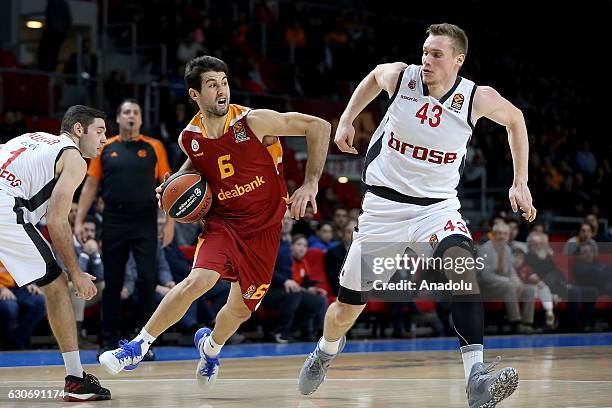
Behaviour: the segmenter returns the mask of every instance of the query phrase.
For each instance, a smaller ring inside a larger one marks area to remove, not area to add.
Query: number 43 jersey
[[[456,188],[465,164],[466,151],[474,126],[472,118],[472,108],[476,85],[471,81],[458,76],[452,88],[439,100],[430,95],[427,87],[422,80],[422,65],[409,65],[400,74],[395,92],[390,100],[387,112],[371,139],[366,156],[363,174],[363,180],[367,185],[387,187],[407,196],[445,199],[457,196]]]
[[[59,136],[41,132],[25,134],[12,139],[0,147],[0,190],[15,198],[15,207],[20,225],[26,222],[37,224],[46,214],[49,200],[56,182],[55,171],[56,164],[62,152],[67,149],[78,149],[74,142],[68,137],[64,135]]]
[[[205,118],[198,112],[181,134],[182,149],[186,152],[194,167],[207,181],[213,192],[213,205],[206,218],[217,218],[229,224],[239,235],[243,236],[275,226],[280,227],[280,222],[286,210],[287,189],[282,172],[282,147],[278,140],[266,147],[257,137],[250,128],[247,121],[249,109],[232,103],[228,112],[223,135],[216,139],[208,138],[204,124]]]

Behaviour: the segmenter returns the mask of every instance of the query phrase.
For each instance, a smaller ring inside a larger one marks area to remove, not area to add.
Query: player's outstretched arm
[[[92,298],[97,292],[95,285],[90,281],[96,278],[82,272],[75,253],[71,230],[68,219],[74,193],[85,177],[87,166],[77,149],[69,149],[63,152],[56,165],[56,170],[60,175],[51,195],[47,212],[47,224],[52,241],[55,248],[71,276],[72,281],[79,296],[88,299]]]
[[[486,117],[506,127],[513,161],[514,173],[513,184],[509,191],[509,197],[513,211],[523,210],[522,217],[531,222],[535,220],[537,211],[533,205],[530,191],[527,184],[528,180],[528,163],[529,143],[525,120],[521,110],[504,98],[494,89],[490,87],[484,86],[477,88],[474,98],[473,115],[474,121],[481,117]]]
[[[308,158],[306,165],[304,182],[302,186],[296,190],[288,202],[291,206],[291,214],[296,219],[304,215],[308,202],[311,202],[315,213],[317,209],[315,198],[318,191],[318,182],[323,170],[328,149],[331,130],[331,124],[320,118],[295,112],[281,113],[270,110],[261,109],[252,111],[247,117],[248,125],[261,141],[266,136],[306,136]]]
[[[354,91],[341,117],[336,131],[335,142],[341,151],[354,154],[359,153],[353,146],[355,130],[352,124],[355,119],[369,103],[373,101],[382,90],[386,90],[390,98],[394,94],[400,72],[408,65],[401,62],[380,64],[364,78]]]

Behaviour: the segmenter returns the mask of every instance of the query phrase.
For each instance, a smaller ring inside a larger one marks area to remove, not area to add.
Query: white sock
[[[468,382],[472,367],[474,364],[483,362],[483,345],[475,344],[470,345],[466,346],[460,348],[462,355],[466,384]]]
[[[548,315],[548,313],[552,314],[553,312],[553,302],[551,301],[549,302],[542,302],[544,310],[545,310]]]
[[[224,344],[219,344],[214,341],[211,333],[211,335],[206,338],[204,345],[204,352],[207,356],[215,358],[220,352]]]
[[[323,336],[320,340],[318,344],[320,350],[328,354],[333,355],[337,354],[339,350],[341,338],[334,341],[330,341],[328,340]]]
[[[133,341],[139,342],[137,341],[143,340],[141,347],[142,355],[145,355],[154,341],[157,339],[151,335],[143,328],[139,334],[135,337]]]
[[[84,371],[81,362],[79,352],[78,350],[64,353],[62,353],[62,356],[66,370],[67,375],[75,376],[79,378],[83,378],[83,373]]]

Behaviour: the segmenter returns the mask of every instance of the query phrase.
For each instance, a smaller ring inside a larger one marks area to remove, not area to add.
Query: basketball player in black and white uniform
[[[10,140],[0,148],[0,260],[19,287],[34,283],[44,292],[49,323],[56,338],[65,364],[67,375],[65,380],[64,401],[79,401],[107,400],[111,398],[109,390],[103,388],[95,377],[83,371],[79,354],[75,319],[67,279],[58,265],[49,244],[34,226],[45,217],[54,247],[67,269],[78,296],[87,300],[93,297],[97,290],[92,281],[95,277],[81,271],[74,248],[71,228],[68,219],[74,193],[85,177],[86,163],[83,157],[95,158],[106,141],[105,113],[89,107],[77,105],[68,109],[63,119],[59,136],[41,132],[28,133]]]
[[[323,381],[331,361],[344,347],[346,334],[364,308],[374,280],[361,270],[364,255],[372,242],[403,243],[402,251],[413,244],[429,243],[430,256],[453,260],[474,258],[472,237],[459,212],[460,205],[456,189],[464,166],[467,147],[476,121],[483,116],[506,127],[514,164],[514,182],[508,194],[513,211],[521,210],[524,219],[534,221],[536,213],[528,186],[528,135],[522,112],[491,87],[479,86],[457,75],[467,54],[467,37],[462,29],[452,24],[437,24],[429,27],[423,48],[422,65],[408,65],[402,62],[378,65],[359,85],[352,96],[338,124],[335,141],[343,152],[356,154],[357,150],[352,146],[355,130],[352,123],[359,113],[384,89],[390,97],[388,111],[373,135],[366,155],[363,180],[367,188],[353,241],[341,271],[339,296],[327,311],[323,336],[307,359],[300,373],[299,390],[304,395],[313,393]],[[450,268],[444,271],[448,279],[473,283],[473,289],[452,292],[452,318],[460,343],[466,380],[469,407],[494,407],[498,402],[512,394],[518,385],[518,374],[514,368],[506,368],[494,374],[483,363],[483,306],[472,267],[460,275]],[[384,282],[388,282],[395,270],[376,276]],[[380,255],[385,255],[384,244]]]

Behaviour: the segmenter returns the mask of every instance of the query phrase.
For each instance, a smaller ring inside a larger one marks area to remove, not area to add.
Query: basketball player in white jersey
[[[76,402],[111,399],[110,391],[101,386],[97,378],[83,371],[79,354],[75,319],[66,276],[57,264],[48,242],[44,239],[35,226],[44,216],[55,249],[66,266],[78,296],[88,300],[96,294],[96,288],[92,281],[95,277],[81,271],[74,249],[71,230],[68,219],[74,193],[85,177],[87,165],[83,157],[95,158],[106,141],[105,113],[86,106],[77,105],[68,109],[61,123],[61,132],[59,136],[41,132],[28,133],[10,140],[0,148],[0,260],[20,287],[35,282],[44,292],[49,323],[58,342],[66,369],[64,400]]]
[[[375,278],[387,282],[396,270],[386,271],[377,276],[370,275],[361,265],[368,261],[362,255],[388,255],[384,245],[373,249],[372,242],[401,243],[400,254],[412,244],[423,243],[430,253],[423,256],[442,257],[443,261],[473,258],[473,244],[471,236],[460,214],[456,188],[464,165],[467,146],[477,119],[485,117],[506,127],[514,164],[514,181],[508,195],[514,212],[521,208],[525,220],[534,221],[536,213],[528,186],[528,140],[523,113],[492,88],[478,85],[457,75],[467,54],[467,37],[460,27],[449,24],[437,24],[429,27],[423,48],[422,65],[408,65],[402,62],[378,65],[359,85],[352,96],[338,124],[335,141],[343,152],[356,154],[357,150],[352,146],[355,130],[352,123],[359,113],[384,89],[390,97],[389,108],[380,125],[373,135],[366,156],[363,180],[367,188],[353,241],[341,272],[339,297],[327,310],[323,336],[304,364],[299,377],[299,391],[306,395],[313,393],[323,381],[330,363],[345,345],[345,335],[364,308]],[[453,322],[460,342],[466,380],[466,391],[470,407],[492,407],[512,393],[519,384],[516,369],[506,368],[493,375],[483,363],[483,307],[473,267],[461,274],[449,268],[444,271],[448,279],[473,283],[473,289],[452,292],[452,310]],[[420,255],[424,249],[422,244],[418,250]]]

